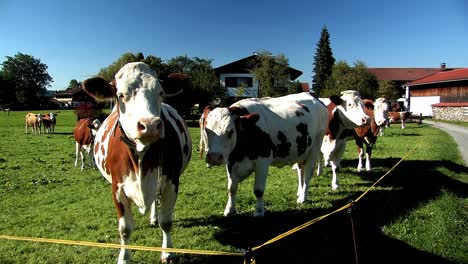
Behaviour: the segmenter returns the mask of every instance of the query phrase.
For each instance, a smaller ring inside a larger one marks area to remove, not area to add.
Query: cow
[[[332,170],[332,180],[331,185],[333,190],[335,190],[339,187],[338,184],[337,170],[339,169],[343,154],[344,154],[348,137],[352,136],[352,132],[354,128],[369,124],[370,118],[364,111],[364,104],[358,92],[353,90],[347,90],[342,92],[341,93],[341,97],[335,95],[330,97],[330,102],[327,107],[328,113],[328,127],[321,146],[321,151],[324,161],[324,166],[330,165]],[[319,163],[317,171],[317,175],[322,175],[322,167]]]
[[[383,109],[375,109],[375,105],[373,101],[368,99],[363,100],[365,114],[370,117],[370,124],[356,128],[352,131],[355,141],[358,153],[358,164],[357,168],[358,172],[361,172],[363,168],[364,146],[366,144],[365,154],[366,158],[366,162],[365,167],[366,171],[371,171],[371,158],[373,145],[375,145],[380,129],[381,129],[379,125],[383,125],[386,123],[380,119],[383,115],[383,113],[379,111]]]
[[[74,131],[75,144],[76,148],[75,155],[75,164],[74,162],[75,167],[78,166],[78,156],[81,160],[81,170],[84,170],[84,156],[83,152],[87,153],[89,166],[93,166],[94,160],[92,148],[93,147],[94,139],[99,128],[102,123],[97,119],[88,118],[84,118],[79,120],[75,126]]]
[[[207,105],[204,109],[204,110],[199,120],[200,134],[199,151],[200,159],[203,159],[205,155],[207,152],[207,136],[205,132],[204,128],[206,125],[206,118],[209,112],[215,108],[211,105]],[[206,163],[206,167],[209,168],[212,166],[208,163]]]
[[[107,100],[116,99],[116,103],[110,115],[105,119],[96,135],[94,149],[94,155],[97,166],[104,178],[112,184],[112,196],[117,213],[121,245],[129,244],[131,234],[135,227],[131,207],[132,202],[138,206],[140,213],[144,213],[151,207],[150,224],[158,223],[163,233],[162,240],[162,248],[172,248],[171,228],[173,221],[173,213],[179,188],[179,178],[185,169],[191,157],[191,138],[185,122],[174,108],[161,102],[166,95],[156,73],[144,63],[138,62],[125,64],[117,73],[112,84],[99,77],[92,78],[83,82],[83,89],[97,100]],[[129,263],[131,258],[130,250],[121,248],[117,263]],[[168,262],[173,258],[173,254],[163,249],[161,256],[162,262]],[[160,205],[159,209],[156,208],[156,203]]]
[[[374,118],[376,123],[379,128],[379,133],[380,136],[384,136],[384,131],[386,126],[387,128],[388,124],[388,118],[389,106],[389,102],[386,98],[380,97],[375,100],[374,105]]]
[[[328,113],[325,106],[311,93],[305,92],[274,98],[253,98],[241,100],[228,107],[220,107],[210,110],[205,120],[204,134],[206,132],[206,162],[212,165],[226,165],[227,177],[228,200],[224,212],[224,216],[229,216],[236,213],[236,194],[239,183],[255,171],[255,179],[253,191],[256,197],[255,217],[263,217],[265,212],[263,198],[269,167],[271,165],[279,167],[296,163],[304,173],[299,177],[297,202],[302,203],[306,201],[309,182],[316,163],[319,158],[321,141],[326,129],[327,117]]]
[[[51,124],[50,128],[52,133],[54,133],[55,132],[56,120],[57,122],[56,118],[58,114],[56,113],[51,112],[49,115],[50,115],[50,120],[52,121]]]
[[[406,120],[411,116],[412,112],[402,111],[398,112],[396,111],[391,111],[389,112],[388,113],[388,118],[390,123],[392,123],[396,122],[400,120],[401,122],[401,128],[403,129],[405,128]]]
[[[43,115],[43,117],[42,122],[44,126],[44,133],[51,133],[52,131],[53,119],[52,121],[53,116],[49,113],[47,113]]]
[[[26,135],[28,132],[28,128],[31,127],[31,135],[32,133],[36,134],[38,133],[39,134],[41,133],[42,115],[42,114],[27,113],[25,120],[25,131]]]

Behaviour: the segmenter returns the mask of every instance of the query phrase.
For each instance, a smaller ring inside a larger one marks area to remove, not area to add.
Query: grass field
[[[240,184],[238,195],[238,215],[228,218],[222,216],[227,197],[225,169],[221,167],[207,169],[197,154],[199,131],[195,127],[190,130],[194,143],[191,163],[181,178],[178,199],[174,215],[173,238],[174,246],[178,248],[238,252],[241,248],[254,247],[305,222],[332,211],[357,197],[383,175],[408,152],[416,146],[416,150],[362,199],[356,205],[353,216],[359,263],[396,263],[413,259],[421,263],[468,263],[468,169],[464,166],[453,140],[444,132],[424,125],[408,124],[404,130],[394,126],[386,130],[386,136],[380,137],[373,154],[373,172],[356,172],[357,159],[354,143],[350,141],[339,173],[341,188],[336,192],[330,188],[331,170],[326,167],[324,175],[312,179],[308,203],[301,205],[296,204],[297,179],[290,167],[270,169],[265,196],[266,215],[263,219],[252,218],[255,202],[252,177]],[[35,237],[111,243],[119,243],[115,210],[111,199],[110,184],[105,181],[97,170],[89,169],[82,171],[74,166],[74,142],[72,133],[76,118],[72,111],[61,111],[58,117],[56,134],[25,135],[24,120],[25,112],[0,113],[0,235]],[[253,252],[257,263],[354,263],[355,258],[350,217],[346,212],[339,212],[303,230]],[[0,263],[115,263],[119,250],[4,240],[0,240]],[[162,244],[160,229],[149,227],[149,215],[142,216],[134,207],[136,228],[132,236],[132,245],[158,246]],[[176,263],[242,263],[243,259],[238,257],[179,254]],[[132,251],[133,263],[159,263],[159,252]]]

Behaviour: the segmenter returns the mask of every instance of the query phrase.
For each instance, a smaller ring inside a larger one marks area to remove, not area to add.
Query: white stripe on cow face
[[[221,165],[226,163],[230,153],[231,153],[235,146],[237,138],[233,116],[229,112],[228,108],[216,108],[208,114],[206,120],[206,125],[205,129],[207,142],[206,143],[206,158],[208,163],[212,165]]]
[[[388,102],[389,101],[384,98],[378,98],[374,103],[374,113],[375,121],[378,126],[382,126],[386,124],[387,120],[388,113],[389,109]]]
[[[116,93],[118,100],[120,118],[119,119],[124,131],[128,137],[134,140],[138,151],[142,151],[150,144],[164,137],[164,130],[163,123],[161,119],[161,105],[164,92],[155,72],[149,68],[146,64],[140,63],[129,63],[122,68],[116,75]]]

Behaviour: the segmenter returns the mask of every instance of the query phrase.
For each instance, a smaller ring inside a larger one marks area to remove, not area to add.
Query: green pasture
[[[330,212],[355,199],[417,145],[416,150],[354,206],[351,216],[346,211],[334,214],[319,222],[270,245],[260,248],[253,253],[257,263],[355,263],[355,258],[350,216],[353,220],[359,263],[400,263],[413,259],[420,263],[468,263],[468,169],[463,164],[454,142],[447,133],[426,125],[408,124],[404,130],[395,125],[386,130],[386,135],[379,138],[373,153],[373,172],[356,173],[357,160],[354,142],[349,142],[339,175],[341,188],[333,192],[330,187],[331,173],[330,168],[325,168],[323,176],[312,178],[308,203],[296,205],[297,177],[290,167],[271,168],[265,194],[266,213],[263,219],[253,218],[255,200],[252,177],[240,184],[237,202],[238,215],[227,218],[222,216],[227,197],[225,168],[221,167],[207,169],[198,155],[199,129],[190,128],[193,141],[193,155],[189,166],[181,178],[172,234],[176,248],[237,252],[242,248],[255,247],[278,235],[315,218]],[[98,171],[90,168],[82,171],[74,166],[74,140],[72,134],[76,118],[72,111],[60,111],[55,134],[25,135],[24,119],[26,112],[0,112],[0,235],[35,237],[108,243],[119,243],[116,214],[112,200],[110,184],[104,180]],[[119,250],[29,242],[13,241],[0,239],[0,263],[115,263]],[[149,215],[142,215],[134,208],[136,228],[132,236],[132,244],[161,247],[161,230],[149,226]],[[243,263],[243,258],[239,257],[179,254],[176,263]],[[158,263],[160,256],[159,252],[133,251],[133,263]]]

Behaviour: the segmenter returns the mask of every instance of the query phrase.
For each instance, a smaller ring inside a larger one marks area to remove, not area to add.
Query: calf
[[[31,134],[34,133],[34,134],[41,133],[42,115],[42,114],[27,113],[25,120],[25,131],[26,135],[28,132],[28,128],[31,127]]]
[[[161,102],[165,94],[156,73],[145,64],[140,62],[127,64],[119,70],[112,85],[100,78],[94,78],[84,81],[83,86],[88,93],[98,100],[108,100],[116,97],[116,104],[111,113],[103,123],[98,131],[95,139],[94,154],[96,163],[101,173],[112,185],[112,196],[117,213],[119,231],[122,245],[128,244],[135,225],[132,214],[131,206],[132,202],[137,205],[141,213],[145,213],[147,209],[151,207],[151,224],[158,222],[163,234],[162,248],[172,248],[171,230],[173,219],[173,214],[179,187],[179,177],[186,168],[191,156],[191,138],[186,124],[174,108]],[[129,263],[131,256],[129,250],[122,248],[118,258],[118,263]],[[161,257],[163,262],[170,261],[172,254],[163,250]],[[161,206],[156,215],[156,200]]]
[[[76,149],[75,156],[76,156],[74,165],[77,166],[78,164],[78,158],[80,155],[81,163],[81,170],[84,170],[84,156],[83,152],[86,152],[88,156],[88,162],[89,166],[92,166],[93,160],[93,155],[92,148],[94,141],[95,136],[100,125],[100,121],[97,119],[88,118],[84,118],[79,120],[74,129],[74,134]]]
[[[331,165],[333,175],[331,185],[333,190],[338,189],[338,182],[337,171],[340,166],[340,163],[346,147],[347,137],[352,136],[352,131],[354,128],[368,124],[370,119],[368,115],[364,112],[364,104],[357,91],[350,90],[343,91],[341,97],[335,96],[330,97],[330,102],[327,107],[329,115],[329,120],[327,132],[323,139],[321,150],[324,160],[324,166]],[[319,176],[322,172],[322,168],[319,163],[317,173]]]
[[[228,183],[228,201],[223,215],[228,216],[236,213],[236,195],[239,183],[255,171],[254,193],[257,199],[254,216],[260,217],[264,215],[264,203],[263,198],[269,166],[273,165],[279,167],[296,163],[303,173],[299,179],[297,202],[301,203],[306,201],[309,182],[320,154],[320,147],[322,138],[326,130],[327,116],[326,107],[316,98],[311,94],[306,92],[275,98],[251,99],[244,99],[226,108],[216,108],[210,111],[206,117],[204,131],[206,135],[206,161],[212,165],[219,165],[226,164]]]

